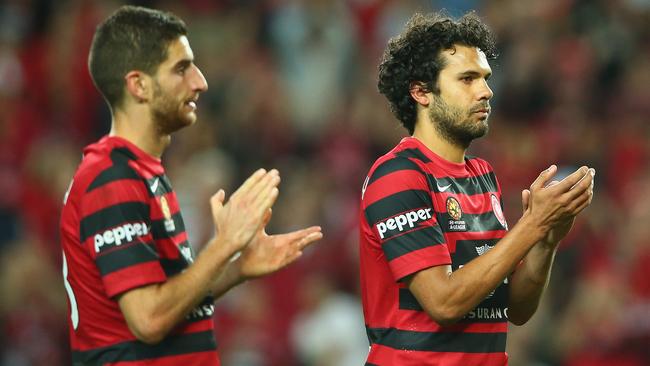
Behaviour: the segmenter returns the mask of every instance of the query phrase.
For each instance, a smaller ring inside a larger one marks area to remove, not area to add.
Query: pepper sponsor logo
[[[134,239],[148,234],[149,230],[147,226],[144,222],[139,223],[129,223],[107,230],[100,234],[100,232],[94,236],[94,243],[96,252],[99,253],[101,249],[104,245],[110,245],[112,244],[118,246],[124,243],[128,243],[134,240]]]
[[[431,212],[432,208],[428,208],[424,209],[414,210],[388,219],[378,223],[376,225],[380,238],[384,240],[386,233],[395,231],[402,232],[406,228],[411,228],[415,227],[415,224],[419,222],[428,220],[432,218]]]

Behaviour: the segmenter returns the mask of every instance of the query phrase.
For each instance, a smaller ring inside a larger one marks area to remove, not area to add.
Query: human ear
[[[430,102],[428,94],[432,92],[425,83],[420,81],[414,81],[409,84],[409,92],[412,98],[419,104],[425,107],[429,105]]]
[[[143,103],[147,102],[150,98],[151,88],[150,86],[151,82],[149,77],[144,73],[140,71],[131,71],[125,75],[126,88],[129,95],[136,100],[137,103]]]

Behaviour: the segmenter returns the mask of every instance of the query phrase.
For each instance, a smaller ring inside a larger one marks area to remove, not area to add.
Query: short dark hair
[[[167,57],[167,50],[170,43],[179,37],[187,34],[186,25],[181,19],[171,13],[135,6],[122,6],[96,28],[89,54],[88,65],[91,76],[95,85],[102,94],[112,109],[120,105],[124,96],[124,77],[130,70],[140,70],[150,75],[155,74],[159,66]]]
[[[423,82],[429,90],[438,93],[438,77],[445,64],[441,51],[453,48],[454,44],[476,47],[483,51],[488,59],[496,58],[495,40],[493,34],[474,12],[470,12],[455,20],[440,13],[432,13],[424,15],[417,13],[409,20],[402,34],[390,39],[379,66],[378,89],[388,100],[393,113],[410,133],[414,131],[416,119],[416,103],[410,95],[410,83],[418,81]]]

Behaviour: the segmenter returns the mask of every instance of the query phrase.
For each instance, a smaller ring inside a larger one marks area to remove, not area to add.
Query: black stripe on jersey
[[[159,256],[153,243],[139,243],[127,244],[121,247],[119,246],[108,252],[99,254],[96,259],[96,262],[102,276],[103,276],[127,267],[139,264],[158,260]]]
[[[406,149],[396,153],[395,155],[397,156],[409,158],[414,158],[421,161],[425,163],[428,163],[432,161],[419,149],[415,148],[411,149]]]
[[[405,212],[422,208],[432,208],[433,206],[429,192],[424,190],[406,190],[385,197],[377,201],[366,207],[365,212],[368,222],[371,226],[379,222]]]
[[[405,158],[394,158],[384,162],[377,167],[372,174],[368,182],[368,186],[369,185],[378,179],[389,174],[397,171],[406,170],[415,170],[424,174],[421,169],[417,164],[410,160]]]
[[[188,267],[187,261],[181,256],[177,259],[161,258],[160,261],[161,265],[167,277],[170,277],[180,273]]]
[[[147,222],[149,217],[149,207],[146,203],[140,202],[126,202],[107,207],[85,217],[80,221],[80,242],[83,243],[88,237],[104,231],[121,225],[122,224],[131,222]]]
[[[158,175],[146,180],[147,186],[148,186],[148,190],[151,196],[161,196],[172,191],[171,183],[167,176],[163,174],[164,175]]]
[[[370,328],[366,330],[371,344],[379,344],[396,349],[402,350],[440,352],[484,353],[505,352],[506,338],[506,333],[502,332],[494,333],[427,332],[422,332],[401,330],[393,328]]]
[[[460,220],[466,222],[466,229],[462,232],[481,232],[497,230],[505,230],[497,218],[493,211],[489,211],[482,214],[472,214],[462,213]],[[441,213],[436,211],[436,217],[443,232],[456,232],[459,230],[451,230],[448,222],[453,220],[448,212]]]
[[[154,239],[166,238],[170,238],[181,233],[185,231],[184,221],[183,220],[180,211],[175,214],[171,218],[174,222],[174,230],[170,232],[166,231],[165,223],[166,219],[152,220],[151,231]]]
[[[364,366],[380,366],[378,365],[377,365],[369,363],[365,363]]]
[[[217,345],[212,331],[199,332],[168,337],[159,343],[154,345],[150,345],[139,341],[129,341],[85,351],[72,351],[72,358],[73,366],[99,366],[120,361],[124,362],[155,359],[172,356],[217,350]]]
[[[496,181],[496,177],[493,171],[485,174],[477,176],[460,178],[448,177],[442,177],[436,178],[431,175],[428,175],[431,180],[437,183],[432,185],[433,191],[440,194],[440,189],[437,187],[443,187],[451,185],[445,192],[452,192],[458,194],[474,195],[493,192],[494,193],[498,192],[498,187]]]
[[[405,233],[399,233],[391,238],[385,239],[386,241],[382,244],[382,248],[388,261],[390,261],[396,258],[414,251],[435,245],[438,245],[445,242],[443,235],[438,225],[421,228],[413,228],[411,232]]]
[[[126,179],[132,179],[140,180],[142,179],[133,168],[128,165],[128,160],[135,160],[136,156],[129,150],[125,148],[115,148],[110,152],[110,157],[113,162],[113,165],[103,171],[91,182],[86,191],[89,192],[97,188],[114,181]]]
[[[202,321],[202,320],[209,319],[213,316],[215,307],[214,304],[214,296],[209,295],[204,298],[200,304],[196,306],[186,315],[185,320],[190,323]]]
[[[410,290],[406,288],[399,288],[399,309],[403,310],[407,310],[424,311],[420,304]]]

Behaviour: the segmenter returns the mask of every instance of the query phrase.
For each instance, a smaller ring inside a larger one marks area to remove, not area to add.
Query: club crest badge
[[[499,199],[495,196],[497,195],[492,194],[491,197],[491,202],[493,211],[497,219],[502,226],[508,231],[508,227],[506,219],[502,210],[502,208]]]
[[[160,199],[161,208],[164,218],[164,222],[165,230],[168,232],[174,232],[175,230],[175,224],[173,219],[171,213],[167,199],[163,196],[161,196]]]
[[[467,231],[465,220],[461,220],[462,214],[462,209],[459,201],[455,197],[449,196],[446,201],[446,206],[447,212],[451,219],[448,222],[448,231]]]

